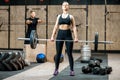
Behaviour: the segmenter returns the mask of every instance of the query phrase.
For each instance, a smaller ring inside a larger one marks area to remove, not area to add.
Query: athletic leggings
[[[70,66],[70,70],[74,71],[73,70],[73,65],[74,65],[72,53],[73,47],[73,42],[71,42],[65,41],[66,48],[67,53],[69,61]],[[57,54],[55,62],[56,69],[60,68],[59,67],[60,56],[61,56],[63,46],[64,42],[64,41],[56,41],[56,54],[57,52],[56,56]],[[60,30],[60,28],[57,35],[57,39],[60,40],[73,40],[72,37],[71,30],[70,29],[68,30]]]

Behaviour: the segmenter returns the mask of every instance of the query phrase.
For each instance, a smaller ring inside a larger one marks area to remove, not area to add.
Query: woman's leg
[[[55,70],[53,75],[55,75],[55,76],[59,73],[58,70],[59,66],[60,58],[62,51],[63,43],[65,42],[61,41],[63,42],[59,41],[56,41],[56,50],[57,54],[56,52],[55,65]]]
[[[70,76],[74,76],[75,75],[74,70],[74,64],[72,52],[73,48],[73,42],[66,42],[66,46],[68,58],[69,60],[70,68],[71,72],[70,70]]]
[[[60,68],[59,67],[60,56],[61,56],[63,45],[64,42],[62,41],[56,41],[56,50],[57,54],[56,52],[55,65],[56,69]]]
[[[74,64],[72,52],[73,48],[73,42],[66,42],[66,48],[69,61],[70,66],[70,70],[73,71],[75,70],[73,68]]]

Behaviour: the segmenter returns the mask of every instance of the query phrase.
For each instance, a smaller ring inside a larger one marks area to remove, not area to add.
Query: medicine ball
[[[42,63],[46,62],[46,57],[44,53],[39,53],[38,55],[37,53],[36,59],[38,63]]]
[[[63,54],[61,54],[60,59],[59,63],[60,61],[60,63],[63,62],[64,58]],[[56,54],[54,57],[54,62],[56,59]]]

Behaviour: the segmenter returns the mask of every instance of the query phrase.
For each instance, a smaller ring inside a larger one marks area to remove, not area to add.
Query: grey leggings
[[[72,53],[73,47],[73,42],[71,42],[65,41],[66,48],[67,54],[69,59],[70,69],[71,70],[73,71],[73,65],[74,65]],[[61,56],[63,46],[64,42],[64,41],[56,41],[56,53],[57,51],[55,63],[56,69],[60,68],[59,67],[60,56]],[[59,30],[58,32],[57,39],[60,40],[73,40],[72,37],[71,30],[70,29],[68,30]]]

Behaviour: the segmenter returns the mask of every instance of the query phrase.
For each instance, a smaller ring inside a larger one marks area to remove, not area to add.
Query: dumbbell
[[[91,67],[93,68],[96,67],[100,67],[100,61],[96,60],[90,60],[88,64],[90,68]]]
[[[86,74],[91,73],[92,72],[92,68],[87,65],[82,67],[82,72]]]
[[[103,60],[99,58],[91,57],[90,61],[91,60],[98,60],[101,64]]]
[[[112,67],[108,66],[105,67],[106,71],[106,74],[110,74],[112,71]]]
[[[92,69],[92,73],[96,75],[98,75],[100,73],[100,69],[102,68],[99,67],[95,67]]]
[[[106,75],[107,74],[106,69],[105,67],[101,67],[100,70],[99,74],[102,75]]]

